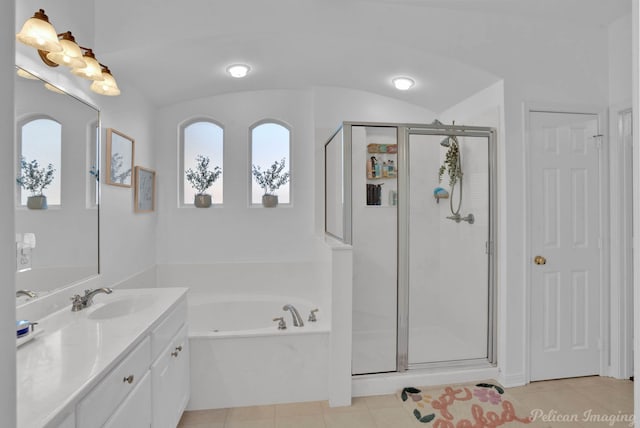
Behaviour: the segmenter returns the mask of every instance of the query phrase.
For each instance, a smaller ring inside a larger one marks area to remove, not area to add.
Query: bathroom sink
[[[117,298],[105,303],[95,303],[93,308],[89,309],[88,318],[96,320],[104,320],[127,316],[140,312],[151,305],[153,301],[153,297],[150,295],[142,295],[138,296],[130,296]]]

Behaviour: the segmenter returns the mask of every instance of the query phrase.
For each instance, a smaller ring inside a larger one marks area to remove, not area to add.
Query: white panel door
[[[531,203],[529,214],[531,230],[531,361],[531,381],[598,374],[600,366],[600,224],[599,140],[593,137],[598,134],[598,119],[596,115],[531,112],[531,181],[530,185]]]

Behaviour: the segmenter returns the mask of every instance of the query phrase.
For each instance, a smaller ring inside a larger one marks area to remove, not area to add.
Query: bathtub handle
[[[278,321],[278,328],[279,330],[283,330],[287,328],[284,319],[284,317],[275,317],[277,318],[273,318],[273,322]]]
[[[313,309],[310,312],[308,319],[309,322],[316,322],[317,320],[315,313],[319,311],[319,309],[317,308]]]

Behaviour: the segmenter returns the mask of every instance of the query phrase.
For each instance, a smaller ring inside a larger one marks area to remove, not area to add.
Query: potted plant
[[[445,155],[445,159],[439,170],[439,182],[442,182],[445,171],[449,177],[449,185],[453,188],[458,181],[462,176],[459,155],[459,145],[457,141],[457,138],[453,137],[449,147]]]
[[[211,206],[211,195],[204,193],[218,178],[222,172],[221,168],[217,165],[213,170],[209,170],[210,159],[207,156],[199,155],[195,158],[196,164],[196,169],[189,168],[186,172],[186,179],[197,192],[194,197],[194,205],[199,208],[206,208]]]
[[[21,168],[22,174],[16,178],[16,183],[23,188],[31,192],[31,196],[27,197],[27,207],[31,209],[47,209],[47,201],[43,191],[47,186],[51,184],[54,179],[54,174],[55,170],[50,162],[46,168],[40,168],[38,161],[35,159],[29,162],[23,157],[21,159]]]
[[[276,161],[269,168],[262,172],[260,166],[252,165],[252,173],[256,182],[265,192],[262,198],[262,206],[269,208],[277,206],[278,202],[278,196],[273,193],[278,189],[289,181],[290,175],[289,171],[283,173],[285,166],[285,159],[283,158],[280,162]]]

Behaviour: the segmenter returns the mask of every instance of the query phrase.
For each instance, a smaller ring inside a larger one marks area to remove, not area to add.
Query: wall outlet
[[[22,272],[26,271],[31,270],[32,260],[32,252],[31,248],[16,248],[16,254],[17,272]]]

